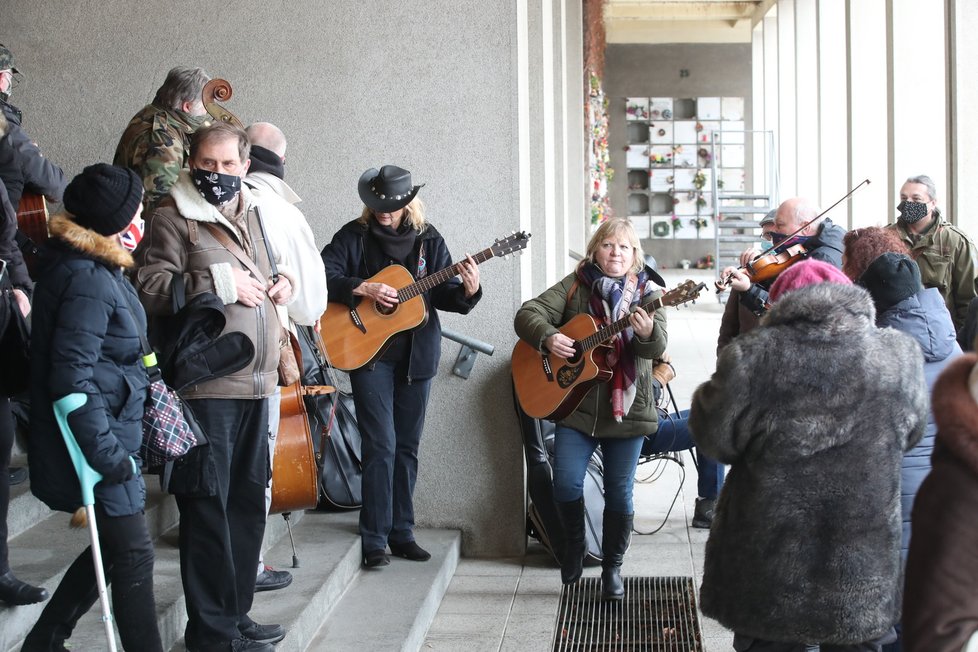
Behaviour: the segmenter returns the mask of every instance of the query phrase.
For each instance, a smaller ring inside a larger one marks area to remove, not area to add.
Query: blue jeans
[[[431,380],[407,380],[407,360],[401,362],[380,360],[374,364],[351,372],[350,377],[357,419],[362,439],[362,505],[359,524],[363,552],[386,548],[389,541],[400,544],[414,541],[414,522],[413,493],[417,477],[419,445],[424,423]]]
[[[660,418],[658,431],[652,435],[647,436],[641,454],[648,455],[659,453],[688,450],[694,448],[695,444],[689,432],[688,423],[689,410],[684,410],[679,413],[679,418],[672,417]],[[724,467],[716,461],[707,457],[697,450],[698,494],[701,498],[713,499],[717,497],[724,480]]]
[[[558,424],[555,431],[555,449],[553,469],[554,497],[557,502],[569,502],[583,498],[583,487],[588,461],[600,443],[603,456],[605,510],[626,514],[633,514],[632,492],[636,467],[644,440],[641,436],[626,438],[596,438]]]

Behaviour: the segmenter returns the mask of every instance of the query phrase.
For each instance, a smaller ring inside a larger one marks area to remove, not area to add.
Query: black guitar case
[[[359,509],[362,504],[362,492],[361,437],[356,418],[352,395],[337,391],[328,395],[304,397],[320,476],[320,494],[319,507],[326,509]],[[304,385],[337,385],[317,343],[319,336],[312,327],[298,327],[298,339],[303,359],[302,381]]]
[[[551,553],[558,563],[563,555],[564,545],[563,529],[558,516],[553,495],[552,467],[555,424],[551,422],[532,418],[521,409],[514,389],[514,404],[520,427],[525,457],[529,498],[527,521],[527,534],[539,540]],[[585,536],[587,544],[586,565],[598,564],[602,558],[601,545],[604,504],[602,453],[598,449],[589,461],[584,483],[585,515]]]

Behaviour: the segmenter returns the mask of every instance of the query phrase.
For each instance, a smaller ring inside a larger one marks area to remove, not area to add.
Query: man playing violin
[[[759,316],[749,309],[739,300],[740,292],[733,290],[727,300],[721,322],[717,345],[717,356],[723,349],[734,338],[756,327],[759,321]],[[762,232],[761,237],[767,244],[764,248],[770,247],[771,235],[775,228],[775,220],[777,209],[771,209],[759,223]],[[762,253],[762,249],[755,245],[746,249],[741,253],[740,260],[741,266],[745,267]],[[771,281],[765,281],[762,285],[766,288],[770,285]]]
[[[773,276],[765,276],[771,281],[784,268],[795,262],[809,258],[824,261],[841,270],[843,249],[843,240],[846,230],[826,217],[819,217],[819,209],[812,201],[796,197],[785,200],[778,207],[771,236],[772,243],[777,249],[770,254],[784,253],[798,245],[789,255],[784,255],[776,262],[777,270]],[[729,267],[723,270],[721,277],[730,288],[740,293],[740,302],[757,316],[765,313],[768,300],[768,292],[755,274],[748,271],[752,266],[758,272],[756,258],[754,264],[743,268]]]

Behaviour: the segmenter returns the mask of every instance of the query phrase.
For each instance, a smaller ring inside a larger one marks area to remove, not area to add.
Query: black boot
[[[48,591],[42,587],[35,587],[20,580],[13,575],[12,571],[9,570],[0,576],[0,600],[10,605],[26,605],[44,601],[48,598]]]
[[[620,570],[625,552],[628,546],[633,526],[633,514],[626,514],[615,512],[605,511],[603,517],[603,525],[602,550],[603,554],[602,567],[602,598],[606,600],[623,600],[624,590]]]
[[[571,584],[575,582],[581,577],[583,570],[583,561],[586,551],[584,509],[584,498],[573,501],[556,503],[558,514],[564,530],[565,552],[561,564],[561,577],[563,584]]]

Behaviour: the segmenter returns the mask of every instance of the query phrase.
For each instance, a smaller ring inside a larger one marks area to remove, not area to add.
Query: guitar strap
[[[571,287],[569,288],[566,299],[566,302],[569,303],[576,292],[580,284],[579,279],[576,277]]]

